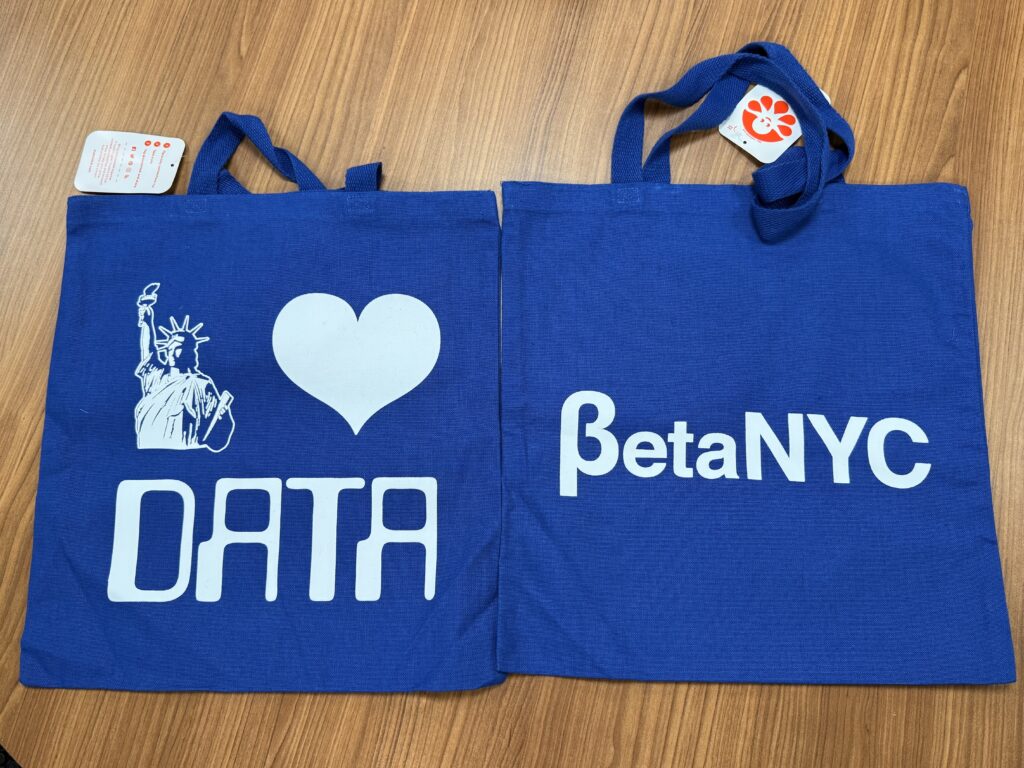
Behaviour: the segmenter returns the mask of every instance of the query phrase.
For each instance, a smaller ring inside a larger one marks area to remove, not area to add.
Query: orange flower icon
[[[778,142],[792,135],[797,120],[790,110],[788,103],[780,99],[775,100],[767,94],[761,96],[760,100],[750,100],[743,111],[742,122],[745,130],[752,137],[764,142]]]

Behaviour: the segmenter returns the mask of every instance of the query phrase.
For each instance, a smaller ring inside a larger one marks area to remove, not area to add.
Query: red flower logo
[[[792,135],[797,119],[790,111],[789,105],[781,99],[775,101],[770,95],[762,95],[760,100],[750,100],[747,104],[742,116],[742,122],[745,130],[753,138],[766,142],[778,142]]]

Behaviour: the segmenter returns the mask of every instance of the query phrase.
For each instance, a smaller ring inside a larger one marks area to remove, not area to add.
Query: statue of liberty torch
[[[135,372],[141,384],[142,395],[135,408],[135,426],[138,449],[166,449],[179,450],[205,448],[216,453],[227,447],[235,427],[231,411],[232,395],[229,391],[219,392],[212,379],[200,370],[198,346],[210,338],[197,335],[204,323],[191,326],[188,314],[180,324],[173,316],[169,320],[170,328],[159,326],[161,338],[157,338],[154,313],[159,283],[148,284],[137,300],[140,349],[140,362]]]

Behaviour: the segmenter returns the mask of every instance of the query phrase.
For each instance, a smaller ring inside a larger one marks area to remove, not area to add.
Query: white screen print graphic
[[[140,358],[135,374],[141,383],[142,395],[135,408],[136,445],[140,449],[160,449],[183,450],[204,448],[218,453],[228,446],[235,426],[231,410],[233,395],[227,391],[219,392],[212,379],[199,369],[199,345],[209,341],[209,337],[198,335],[204,324],[190,325],[190,316],[186,315],[180,324],[174,316],[169,318],[169,328],[160,324],[158,336],[154,317],[160,283],[154,282],[147,285],[137,300]]]
[[[417,387],[432,372],[440,352],[440,329],[434,313],[420,300],[399,293],[377,297],[357,316],[345,300],[328,294],[310,293],[289,300],[276,319],[272,340],[275,356],[282,370],[300,389],[339,412],[356,435],[374,414]],[[266,601],[276,601],[283,488],[308,492],[311,503],[310,601],[330,601],[335,595],[339,509],[365,509],[366,500],[357,493],[368,484],[364,478],[222,478],[215,483],[211,537],[196,547],[196,600],[216,603],[222,596],[225,548],[229,545],[252,545],[265,550],[267,569],[263,590]],[[190,486],[179,480],[123,480],[117,488],[113,550],[108,582],[108,599],[118,602],[167,602],[180,598],[188,589],[193,559],[193,530],[196,514],[195,494]],[[370,534],[355,547],[355,600],[372,602],[382,598],[383,549],[389,544],[412,544],[425,549],[423,599],[434,599],[437,557],[437,480],[432,477],[378,477],[370,482]],[[179,563],[177,581],[167,588],[143,589],[137,586],[142,508],[145,494],[167,493],[180,499],[183,522],[176,555]],[[261,530],[237,530],[227,527],[227,509],[232,491],[262,491],[267,500],[267,526]],[[424,522],[420,529],[396,529],[385,526],[384,513],[388,490],[416,491],[423,498]],[[188,317],[180,326],[175,319],[158,344],[161,365],[191,359],[189,349],[208,339],[196,335],[202,324],[189,328]],[[139,298],[139,322],[155,337],[151,321],[159,283],[152,283]],[[185,374],[200,375],[216,393],[211,380],[198,372],[198,357],[194,365],[186,366]],[[197,446],[218,450],[199,439]]]
[[[335,599],[339,508],[354,509],[367,482],[362,477],[341,478],[288,478],[283,484],[281,478],[222,478],[215,483],[212,536],[197,546],[195,598],[201,602],[218,602],[222,597],[226,547],[247,544],[265,549],[266,571],[263,589],[266,602],[277,600],[283,487],[298,492],[309,492],[311,537],[312,541],[309,570],[309,600],[320,602]],[[196,512],[195,491],[187,484],[177,480],[124,480],[117,488],[113,548],[107,588],[108,599],[115,602],[170,602],[184,595],[189,586],[193,554],[193,534]],[[360,602],[373,602],[381,599],[383,550],[387,544],[415,544],[425,548],[423,598],[431,601],[435,594],[437,547],[437,482],[429,477],[377,477],[371,482],[371,523],[369,536],[356,544],[354,598]],[[179,566],[175,583],[167,587],[144,589],[137,586],[141,520],[144,496],[159,493],[169,494],[181,500],[182,520],[177,556]],[[266,495],[267,525],[263,530],[235,530],[227,527],[227,511],[233,491],[259,491]],[[424,523],[420,529],[391,529],[384,522],[385,503],[388,491],[414,491],[423,497]]]
[[[562,405],[560,422],[559,495],[565,497],[578,497],[581,476],[598,477],[612,472],[620,462],[631,475],[640,478],[656,478],[668,469],[677,478],[727,479],[740,480],[737,444],[743,447],[747,480],[761,481],[763,477],[762,465],[765,448],[787,481],[802,483],[806,481],[805,453],[808,448],[804,424],[806,420],[831,459],[833,484],[851,484],[850,459],[867,429],[866,448],[869,467],[876,480],[891,489],[909,490],[923,483],[931,471],[931,463],[915,462],[904,472],[891,467],[885,451],[888,440],[903,440],[915,445],[928,445],[928,436],[919,425],[905,418],[887,417],[876,420],[868,429],[869,419],[863,416],[849,416],[840,433],[823,414],[787,413],[785,432],[780,435],[761,412],[744,412],[744,435],[739,441],[728,433],[710,432],[698,437],[686,421],[674,421],[671,431],[664,435],[651,431],[641,431],[628,435],[621,446],[612,428],[617,412],[613,399],[603,392],[584,390],[569,395]],[[581,441],[588,448],[581,451]]]
[[[416,298],[402,294],[388,294],[372,300],[358,317],[350,305],[339,297],[321,293],[308,293],[292,299],[279,313],[273,329],[273,350],[280,368],[297,386],[341,415],[357,435],[370,418],[386,406],[409,393],[425,380],[437,363],[441,340],[439,324],[430,308]]]

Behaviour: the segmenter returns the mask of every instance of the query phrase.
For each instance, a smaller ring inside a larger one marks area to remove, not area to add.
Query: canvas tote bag
[[[854,149],[852,132],[785,47],[761,42],[694,66],[672,89],[636,98],[624,112],[614,143],[612,184],[592,186],[510,182],[503,184],[503,509],[498,666],[508,672],[634,679],[830,683],[1000,683],[1014,680],[1014,664],[991,505],[972,278],[971,221],[967,191],[956,184],[852,185],[841,178]],[[805,142],[755,173],[754,187],[669,184],[668,142],[677,133],[714,128],[733,111],[752,82],[776,91],[799,118]],[[643,104],[653,98],[681,108],[705,98],[691,116],[659,140],[643,163]]]
[[[133,689],[368,691],[464,689],[496,683],[495,636],[499,518],[498,359],[498,221],[492,192],[395,193],[378,191],[379,164],[350,169],[345,190],[328,190],[293,154],[274,146],[258,118],[224,113],[197,155],[187,196],[72,197],[68,202],[66,259],[47,397],[28,612],[22,647],[21,679],[27,685]],[[245,137],[300,191],[283,194],[249,194],[224,166]]]

